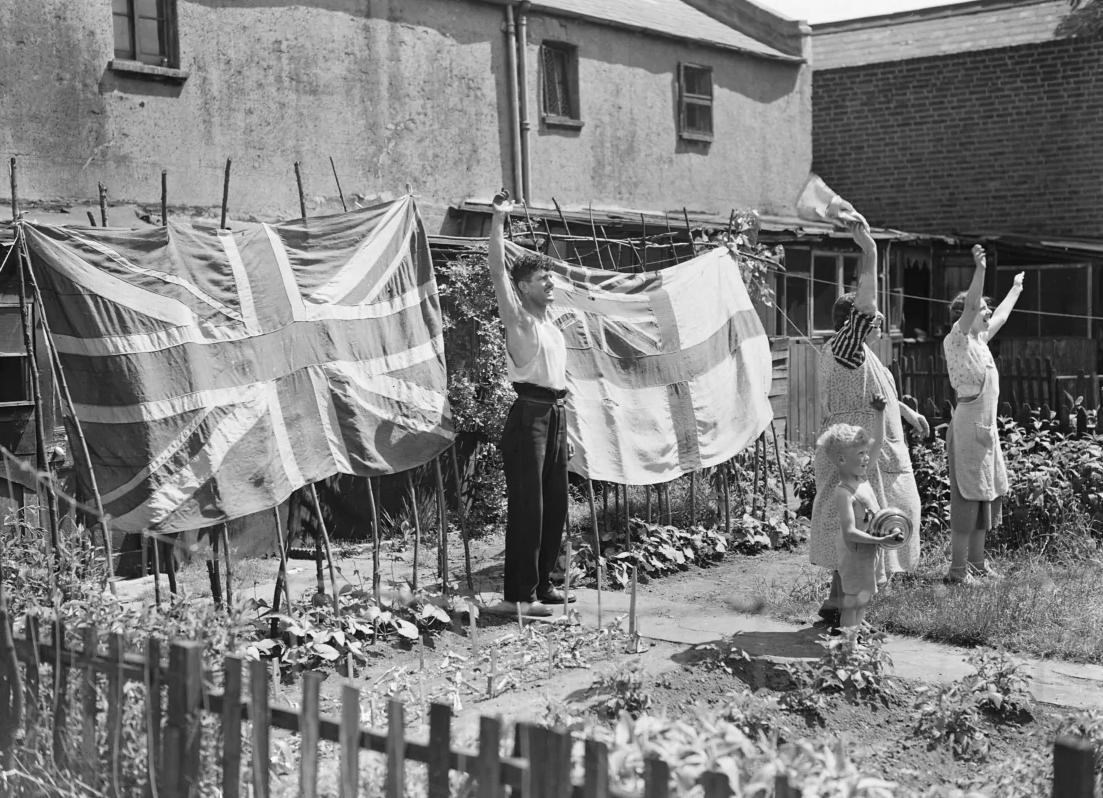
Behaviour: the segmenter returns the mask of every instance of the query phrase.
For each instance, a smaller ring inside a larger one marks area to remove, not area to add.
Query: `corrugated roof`
[[[1045,42],[1059,37],[1058,28],[1071,12],[1067,0],[979,0],[971,2],[813,26],[812,63],[815,71]]]
[[[680,39],[694,41],[780,60],[799,62],[804,59],[780,51],[726,24],[680,0],[541,0],[532,4],[532,10],[556,14],[563,14],[636,30],[642,30]]]

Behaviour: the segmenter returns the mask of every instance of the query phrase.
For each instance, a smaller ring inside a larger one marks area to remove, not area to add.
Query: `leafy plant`
[[[812,684],[818,690],[829,693],[842,692],[849,700],[888,705],[897,688],[896,680],[889,673],[892,667],[892,661],[884,646],[885,634],[873,631],[867,626],[861,628],[845,629],[836,637],[822,636],[819,642],[826,652],[812,667]]]
[[[1025,666],[1002,652],[986,652],[971,655],[967,661],[976,669],[976,673],[966,677],[964,681],[966,687],[973,695],[978,707],[1004,718],[1012,719],[1031,716],[1034,700],[1028,688],[1029,678],[1024,674]]]
[[[944,741],[950,743],[955,757],[970,760],[984,760],[988,756],[990,745],[988,738],[982,729],[980,716],[972,694],[959,682],[936,687],[920,686],[918,699],[914,708],[917,713],[916,732],[930,740],[933,746]]]
[[[633,717],[637,717],[651,706],[652,698],[645,683],[643,669],[639,662],[634,660],[622,666],[611,674],[601,677],[593,686],[598,690],[609,694],[601,703],[599,709],[607,718],[618,718],[622,711]]]

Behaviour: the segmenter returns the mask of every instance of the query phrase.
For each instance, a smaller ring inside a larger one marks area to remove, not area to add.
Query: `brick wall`
[[[949,232],[995,230],[1007,232],[1103,236],[1103,40],[1080,38],[819,71],[813,74],[813,168],[836,190],[864,212],[872,222],[914,231]]]

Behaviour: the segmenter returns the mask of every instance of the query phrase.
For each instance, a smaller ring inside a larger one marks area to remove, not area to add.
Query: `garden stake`
[[[101,219],[101,227],[108,227],[107,204],[107,189],[102,183],[98,183],[98,190]]]
[[[51,363],[59,398],[63,398],[68,412],[72,420],[72,427],[81,453],[85,461],[90,487],[104,537],[108,579],[113,579],[115,575],[111,534],[96,476],[91,463],[91,458],[83,428],[77,416],[66,376],[62,369],[60,355],[44,312],[41,319],[44,335],[51,359]],[[44,307],[41,291],[32,270],[28,269],[27,275],[39,307]],[[21,243],[26,264],[31,262],[24,238]]]
[[[228,205],[228,195],[230,179],[231,163],[231,159],[227,157],[224,173],[224,183],[222,199],[220,223],[220,229],[226,229],[226,221]]]
[[[761,473],[762,481],[762,500],[760,521],[765,522],[766,518],[768,499],[768,468],[767,443],[764,430],[760,437],[761,445],[761,451],[762,469]]]
[[[569,530],[566,539],[566,560],[564,588],[563,616],[567,616],[568,612],[569,600],[568,602],[571,580],[572,554],[572,545]]]
[[[469,590],[474,591],[469,537],[466,522],[466,511],[463,504],[459,475],[457,446],[453,443],[452,452],[452,462],[456,493],[457,511],[464,553],[467,586]]]
[[[552,200],[564,229],[565,234],[569,239],[571,236],[570,230],[562,210],[556,198],[553,195]]]
[[[373,597],[378,607],[381,597],[380,542],[379,519],[372,477],[369,477],[366,482],[369,507],[372,523],[372,539],[373,543],[372,560],[373,569],[372,574]]]
[[[87,210],[86,213],[89,223],[92,228],[97,227],[96,220],[95,222],[95,217],[91,210]]]
[[[638,564],[632,564],[631,589],[629,615],[629,634],[631,649],[631,653],[638,653],[637,605],[637,587],[638,581],[637,577],[638,569]]]
[[[683,208],[683,215],[685,220],[687,236],[690,246],[690,252],[692,258],[695,254],[695,244],[690,223],[688,216],[688,213],[685,206]]]
[[[594,222],[592,206],[592,200],[589,205],[589,217],[592,234],[598,261],[599,268],[604,269],[604,264]]]
[[[675,263],[680,263],[681,261],[674,238],[669,219],[669,215],[664,211],[664,219],[666,223],[668,242],[670,246],[672,257]]]
[[[416,592],[418,588],[418,570],[420,541],[422,533],[413,474],[413,469],[406,472],[407,483],[410,497],[410,504],[413,518],[414,530],[413,556],[412,573],[412,590]]]
[[[443,478],[439,456],[434,459],[434,470],[436,486],[440,530],[439,541],[439,555],[440,573],[442,588],[442,595],[447,598],[449,594],[449,585],[447,535],[448,527]],[[468,572],[468,580],[470,581],[470,572]]]
[[[160,556],[160,542],[155,538],[153,538],[154,580],[155,605],[159,609],[161,605],[160,580],[161,565]],[[143,536],[148,540],[147,533],[143,532]]]
[[[789,516],[788,491],[786,481],[786,476],[782,460],[780,453],[780,449],[774,421],[772,418],[770,423],[779,477],[779,482],[781,487],[783,502],[783,520],[788,524]]]
[[[34,411],[36,466],[38,471],[48,476],[46,495],[50,554],[53,567],[48,577],[52,596],[57,588],[56,576],[61,570],[58,511],[52,473],[46,455],[44,405],[41,393],[40,374],[34,340],[33,324],[27,302],[26,278],[30,271],[30,263],[24,237],[20,239],[22,244],[17,251],[19,283],[19,306],[24,345],[31,373],[31,389]]]
[[[341,203],[344,211],[347,212],[348,210],[338,176],[332,156],[330,156],[329,159]]]
[[[554,240],[547,217],[545,215],[542,219],[548,240],[548,247],[551,251],[552,256],[558,259],[562,259]]]
[[[279,507],[277,504],[273,509],[276,523],[277,541],[280,559],[280,564],[277,576],[272,606],[274,615],[278,613],[281,594],[281,588],[286,599],[288,615],[292,612],[292,603],[288,583],[289,575],[287,571],[287,555],[283,530],[283,524],[279,512]],[[271,622],[270,634],[274,637],[278,634],[278,619],[273,618]]]
[[[651,490],[649,485],[644,485],[645,501],[645,517],[647,523],[651,523],[652,519],[651,504]]]
[[[162,222],[162,226],[167,226],[167,170],[162,169],[161,174],[161,200]]]
[[[333,596],[333,605],[335,616],[340,616],[339,598],[335,575],[335,568],[333,563],[329,538],[315,484],[310,483],[310,492],[318,519],[319,528],[325,551]]]
[[[521,631],[522,633],[524,628],[522,612],[520,602],[516,603],[517,613],[517,618],[520,632]]]
[[[614,497],[614,528],[620,524],[621,518],[620,486],[618,483],[617,483],[613,483]]]
[[[9,171],[12,207],[12,220],[16,221],[19,215],[18,204],[17,157],[11,156],[9,163]]]
[[[750,513],[753,517],[757,511],[758,503],[759,467],[759,443],[760,439],[756,439],[754,447],[753,462],[753,475],[751,505]]]
[[[526,222],[533,245],[533,250],[538,249],[536,234],[530,215],[527,203],[522,199],[520,201],[524,210]]]
[[[471,642],[471,656],[473,660],[477,660],[479,653],[479,649],[477,629],[477,621],[474,606],[469,606],[469,635]]]
[[[223,523],[220,529],[220,533],[222,537],[222,546],[224,555],[225,585],[225,590],[226,606],[232,609],[232,592],[231,555],[229,543],[228,524]]]
[[[497,663],[497,649],[492,647],[490,655],[490,670],[487,679],[487,692],[488,698],[494,698],[494,684],[496,679]]]
[[[696,471],[692,471],[689,476],[689,524],[691,528],[696,525]]]
[[[722,464],[721,468],[722,486],[723,510],[725,529],[725,534],[730,537],[731,531],[730,498],[730,479],[731,473],[730,460]]]
[[[601,546],[593,487],[593,480],[587,479],[587,496],[591,519],[591,524],[594,540],[594,550],[597,593],[597,606],[598,628],[602,628],[602,579]]]
[[[301,164],[297,160],[294,164],[294,172],[296,178],[301,215],[301,219],[305,220],[307,218],[301,171]]]

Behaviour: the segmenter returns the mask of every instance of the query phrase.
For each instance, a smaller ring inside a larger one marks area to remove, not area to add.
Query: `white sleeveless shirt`
[[[533,320],[537,347],[535,354],[525,363],[517,364],[507,348],[507,375],[510,382],[531,384],[554,390],[566,390],[566,348],[564,336],[552,319],[547,318],[543,320]]]

